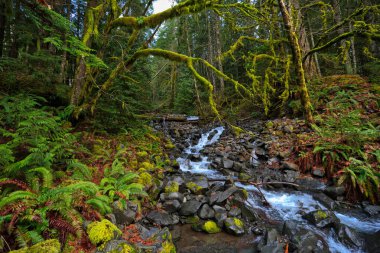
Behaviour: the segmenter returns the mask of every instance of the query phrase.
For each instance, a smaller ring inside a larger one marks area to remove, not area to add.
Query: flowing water
[[[326,210],[328,209],[309,194],[298,191],[272,191],[261,189],[262,193],[270,204],[270,207],[263,205],[256,188],[254,186],[237,183],[237,186],[244,188],[249,192],[249,197],[246,204],[252,207],[262,209],[272,219],[285,221],[289,220],[296,221],[299,225],[311,230],[325,238],[331,252],[341,253],[360,252],[364,252],[360,249],[356,249],[350,248],[339,241],[336,234],[333,230],[327,232],[310,225],[307,221],[303,219],[301,213],[307,213],[319,209]],[[218,171],[210,168],[210,162],[207,156],[203,155],[201,151],[207,146],[216,143],[224,131],[224,127],[217,127],[202,135],[200,139],[196,145],[191,145],[189,140],[189,147],[184,151],[183,156],[177,159],[180,165],[180,169],[184,172],[203,175],[209,178],[218,179],[225,179],[226,177]],[[346,214],[334,212],[341,223],[346,225],[358,232],[369,234],[373,234],[380,230],[380,220],[365,220]],[[257,157],[253,156],[251,163],[257,165],[258,161]],[[193,155],[198,156],[198,160],[193,162],[190,158]]]

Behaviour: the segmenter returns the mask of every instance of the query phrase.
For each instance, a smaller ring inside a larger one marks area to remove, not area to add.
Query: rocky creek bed
[[[150,193],[156,193],[157,202],[156,209],[144,211],[143,217],[136,218],[138,206],[130,203],[124,208],[114,207],[113,213],[107,218],[131,237],[129,239],[124,236],[124,240],[115,239],[108,242],[98,249],[98,253],[122,251],[130,243],[141,252],[174,252],[174,244],[178,253],[226,253],[233,252],[246,253],[261,252],[265,253],[284,252],[380,252],[380,207],[364,202],[354,206],[344,200],[345,188],[328,185],[323,181],[324,168],[314,168],[310,175],[302,175],[297,164],[291,158],[292,148],[284,144],[283,136],[294,136],[306,134],[308,130],[302,121],[283,119],[269,122],[249,122],[241,126],[251,131],[237,136],[227,127],[215,125],[199,125],[195,122],[169,122],[154,125],[157,131],[164,132],[176,146],[169,154],[170,158],[178,162],[176,168],[166,173],[163,179],[154,179]],[[256,182],[255,186],[248,182]]]
[[[244,127],[251,130],[251,134],[240,134],[238,138],[228,129],[222,126],[207,126],[201,127],[197,125],[171,122],[165,126],[165,130],[177,147],[171,156],[179,162],[179,170],[166,177],[164,181],[165,192],[160,195],[159,205],[163,210],[150,212],[146,218],[154,223],[171,227],[173,236],[178,252],[283,252],[287,251],[292,252],[379,252],[380,244],[380,207],[362,203],[356,206],[344,202],[344,188],[326,185],[321,179],[324,175],[323,168],[314,170],[311,176],[301,175],[296,164],[287,159],[289,151],[273,152],[273,144],[281,145],[280,134],[272,135],[267,131],[268,123],[256,122]],[[298,120],[286,120],[285,126],[275,130],[284,134],[302,134],[308,131],[304,124]],[[259,188],[244,182],[248,180],[263,183]],[[289,184],[280,184],[275,182],[284,182]]]

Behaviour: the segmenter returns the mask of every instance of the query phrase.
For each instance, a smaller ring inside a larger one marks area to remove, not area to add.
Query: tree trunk
[[[342,57],[345,59],[344,65],[346,74],[353,74],[353,70],[350,57],[349,50],[344,50],[344,54],[347,54]],[[341,15],[341,11],[339,3],[337,0],[330,0],[332,1],[332,5],[334,9],[334,19],[336,23],[340,23],[342,19]],[[339,35],[344,34],[344,28],[342,25],[338,30]],[[345,47],[346,41],[347,40],[341,40],[340,43],[341,47]]]
[[[2,57],[3,53],[3,48],[5,33],[6,21],[6,17],[5,13],[1,13],[4,12],[5,12],[5,7],[6,7],[4,2],[3,2],[1,3],[0,4],[0,9],[2,10],[0,14],[0,58]]]
[[[295,17],[297,18],[296,22],[293,22],[294,24],[297,23],[299,27],[294,27],[294,31],[298,32],[298,40],[302,55],[306,55],[306,52],[310,51],[310,45],[307,37],[307,33],[305,25],[303,21],[303,19],[299,4],[299,0],[289,0],[289,4],[293,6],[294,10],[296,13]],[[305,77],[308,79],[319,76],[316,64],[314,57],[308,57],[306,61],[303,64],[305,73]]]
[[[291,48],[295,64],[295,68],[300,95],[301,99],[301,103],[304,111],[306,120],[310,123],[314,122],[311,110],[311,104],[309,95],[306,83],[304,70],[302,62],[302,54],[300,45],[298,39],[297,33],[294,26],[291,15],[289,13],[285,5],[284,0],[278,0],[279,7],[281,12],[286,31],[288,35]]]
[[[221,22],[220,18],[217,14],[213,13],[213,18],[215,26],[215,39],[216,55],[217,67],[222,73],[223,71],[223,66],[221,58],[222,53],[221,36],[220,32],[221,28]],[[220,98],[222,98],[224,94],[224,86],[225,86],[223,78],[219,77],[219,85],[218,94]]]
[[[213,47],[214,39],[212,35],[212,31],[213,27],[211,23],[211,13],[212,12],[208,11],[206,13],[207,24],[208,38],[208,46],[207,59],[213,66],[214,64],[214,58]],[[215,76],[213,72],[206,69],[209,79],[214,87],[214,92],[218,91],[217,90],[215,87],[216,80]]]
[[[71,105],[78,106],[81,102],[83,98],[84,94],[84,88],[87,81],[87,70],[85,62],[84,57],[81,57],[78,61],[78,65],[76,70],[75,73],[70,102]],[[89,29],[89,25],[93,25],[94,24],[89,24],[89,19],[88,17],[90,8],[97,6],[97,0],[89,0],[87,6],[87,8],[84,23],[84,28],[83,35],[85,35],[88,29]],[[84,36],[83,40],[86,46],[91,47],[91,39]]]
[[[322,76],[322,74],[320,68],[318,57],[318,53],[316,52],[311,56],[314,57],[315,61],[316,68],[317,70],[318,76]],[[309,17],[308,20],[309,30],[310,32],[311,46],[314,48],[315,45],[313,32],[311,27]]]

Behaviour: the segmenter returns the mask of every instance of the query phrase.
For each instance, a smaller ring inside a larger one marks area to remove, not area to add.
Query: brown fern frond
[[[0,186],[5,185],[14,185],[23,190],[27,191],[31,191],[31,190],[26,183],[20,180],[14,179],[6,179],[8,180],[0,181]]]
[[[58,231],[62,233],[63,232],[69,233],[75,236],[77,231],[77,229],[69,223],[61,218],[59,217],[51,217],[49,220],[49,227],[57,229]]]

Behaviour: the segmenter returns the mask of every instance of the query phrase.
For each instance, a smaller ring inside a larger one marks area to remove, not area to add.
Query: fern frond
[[[28,173],[33,173],[35,172],[41,174],[42,178],[42,186],[46,188],[50,188],[52,186],[53,180],[53,176],[50,170],[49,170],[44,167],[39,167],[34,169],[28,170]]]
[[[4,208],[3,207],[16,201],[28,199],[35,199],[37,195],[34,193],[27,191],[16,191],[11,193],[7,196],[0,200],[0,209]]]

